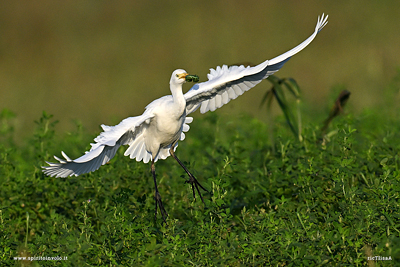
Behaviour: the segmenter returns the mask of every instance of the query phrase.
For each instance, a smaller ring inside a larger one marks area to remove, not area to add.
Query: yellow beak
[[[190,74],[187,73],[181,73],[183,74],[178,74],[178,78],[181,79],[185,79],[186,76]]]

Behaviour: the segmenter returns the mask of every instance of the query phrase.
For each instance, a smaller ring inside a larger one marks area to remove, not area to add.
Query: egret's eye
[[[179,74],[175,74],[177,75],[175,76],[179,78]]]

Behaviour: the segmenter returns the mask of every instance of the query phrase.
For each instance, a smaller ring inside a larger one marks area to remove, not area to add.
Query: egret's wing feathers
[[[278,71],[289,58],[274,65],[267,66],[260,71],[250,75],[244,76],[237,74],[253,68],[250,67],[238,66],[227,67],[225,64],[222,68],[218,67],[215,72],[211,71],[211,75],[211,80],[210,81],[194,85],[185,95],[187,103],[187,114],[193,112],[201,105],[200,113],[204,113],[208,111],[213,111],[225,104],[241,95],[256,85],[269,76]],[[212,75],[217,75],[219,74],[222,76],[215,78]],[[225,80],[221,82],[220,80]]]
[[[148,124],[151,119],[154,115],[147,110],[143,115],[136,117],[131,117],[124,120],[116,126],[111,126],[101,125],[104,131],[94,139],[95,143],[91,144],[91,149],[82,156],[72,161],[63,151],[62,154],[65,159],[61,159],[57,157],[54,158],[59,161],[58,163],[46,162],[50,165],[42,167],[44,173],[50,176],[61,177],[75,176],[97,170],[101,166],[105,164],[115,156],[116,152],[120,146],[132,143],[138,135],[141,135],[143,130]]]
[[[98,168],[106,163],[112,158],[113,158],[120,145],[114,146],[101,146],[85,155],[89,154],[94,151],[97,155],[97,156],[86,162],[79,163],[74,161],[75,160],[67,161],[61,160],[55,157],[60,163],[45,162],[50,165],[43,167],[45,174],[52,177],[66,177],[75,175],[76,176],[97,170]]]
[[[260,64],[254,67],[234,66],[229,67],[224,65],[215,69],[210,69],[210,73],[208,75],[208,81],[194,85],[185,95],[187,105],[186,110],[187,114],[194,112],[201,104],[201,113],[204,113],[210,110],[213,111],[250,89],[277,71],[294,55],[306,47],[315,37],[318,33],[327,23],[328,16],[323,15],[318,20],[314,33],[302,43],[294,48],[283,54],[270,60],[267,60]]]

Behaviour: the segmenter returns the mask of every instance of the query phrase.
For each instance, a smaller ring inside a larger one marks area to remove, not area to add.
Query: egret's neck
[[[178,108],[179,106],[178,110],[182,111],[183,114],[183,111],[186,107],[186,101],[183,94],[182,89],[182,84],[177,84],[171,83],[170,85],[170,89],[173,97],[174,103]]]

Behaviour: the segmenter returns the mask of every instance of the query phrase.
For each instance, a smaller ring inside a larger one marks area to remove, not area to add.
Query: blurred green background
[[[352,93],[349,105],[354,113],[384,101],[382,90],[396,74],[400,61],[400,1],[230,1],[45,1],[1,1],[0,9],[0,109],[7,108],[16,113],[15,130],[18,136],[30,135],[34,125],[34,120],[39,118],[43,110],[54,115],[60,122],[57,127],[58,132],[69,131],[75,127],[72,121],[80,120],[88,131],[97,131],[101,123],[112,125],[129,116],[140,115],[148,103],[157,98],[170,93],[168,83],[173,69],[183,68],[192,74],[199,74],[201,82],[205,80],[208,69],[224,64],[230,65],[245,62],[256,64],[279,55],[300,43],[312,33],[316,24],[318,15],[329,14],[329,24],[308,47],[290,60],[278,74],[279,77],[294,77],[301,86],[305,103],[317,112],[326,111],[330,89],[336,86],[344,86]],[[215,112],[236,114],[245,112],[262,119],[266,116],[265,111],[259,109],[260,99],[270,85],[267,81]],[[187,84],[183,90],[188,90],[191,85]]]

